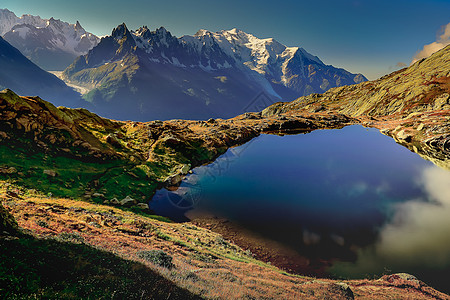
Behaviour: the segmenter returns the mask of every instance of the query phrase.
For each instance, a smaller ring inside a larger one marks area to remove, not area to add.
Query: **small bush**
[[[137,256],[145,260],[160,266],[170,269],[174,267],[174,266],[172,262],[172,257],[164,252],[163,250],[149,250],[147,251],[141,251],[137,253]]]
[[[66,242],[77,243],[84,243],[84,239],[79,233],[73,232],[74,233],[67,232],[63,232],[59,234],[56,239],[60,241]]]

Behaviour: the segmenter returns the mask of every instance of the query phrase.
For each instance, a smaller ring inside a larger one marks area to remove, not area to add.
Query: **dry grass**
[[[272,266],[256,260],[250,256],[242,249],[217,234],[189,223],[167,223],[107,206],[65,199],[52,199],[33,194],[21,198],[7,197],[3,186],[3,204],[17,219],[20,227],[40,238],[66,239],[72,237],[73,242],[83,243],[113,253],[121,258],[140,262],[148,266],[179,286],[208,299],[309,299],[326,298],[335,299],[345,297],[345,290],[334,281],[325,279],[317,281],[312,278],[287,274]],[[427,287],[412,288],[383,281],[345,281],[358,299],[429,298],[433,295],[440,299],[446,299],[447,296]],[[138,252],[156,249],[162,250],[173,258],[174,268],[169,269],[154,264],[139,257]]]

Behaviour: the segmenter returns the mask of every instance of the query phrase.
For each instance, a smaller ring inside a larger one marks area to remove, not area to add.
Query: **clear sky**
[[[352,72],[362,73],[372,80],[395,70],[398,63],[409,64],[414,56],[425,45],[435,41],[442,27],[450,22],[450,0],[284,0],[272,1],[258,0],[233,0],[223,1],[201,0],[169,0],[163,1],[139,0],[78,0],[74,1],[58,0],[1,0],[0,8],[7,8],[20,16],[24,14],[39,15],[44,18],[54,17],[72,23],[78,20],[86,30],[98,35],[106,35],[111,33],[112,29],[124,21],[131,30],[146,24],[151,30],[164,25],[173,35],[194,34],[199,29],[206,29],[214,31],[236,27],[261,38],[273,37],[280,42],[288,46],[300,46],[322,59],[325,63],[344,68]]]

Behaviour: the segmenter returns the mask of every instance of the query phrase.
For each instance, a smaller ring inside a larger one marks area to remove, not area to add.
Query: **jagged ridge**
[[[75,58],[86,53],[96,45],[100,39],[92,33],[86,32],[78,21],[74,24],[70,24],[53,18],[47,19],[43,19],[38,16],[26,15],[18,17],[12,12],[6,9],[0,9],[0,35],[7,41],[22,52],[25,56],[45,70],[55,71],[56,70],[63,70],[73,62]]]
[[[112,35],[102,39],[100,43],[86,55],[77,59],[73,64],[64,71],[63,78],[69,83],[83,86],[92,91],[84,97],[96,105],[96,111],[106,116],[124,119],[145,120],[153,119],[186,118],[230,117],[246,111],[255,111],[252,102],[262,91],[268,99],[294,99],[300,95],[326,91],[331,87],[356,83],[366,80],[364,76],[352,74],[344,70],[325,65],[322,61],[301,48],[284,46],[272,39],[259,39],[236,29],[214,33],[202,30],[193,36],[174,37],[163,27],[151,32],[147,27],[142,27],[135,31],[129,31],[124,23],[113,30]]]

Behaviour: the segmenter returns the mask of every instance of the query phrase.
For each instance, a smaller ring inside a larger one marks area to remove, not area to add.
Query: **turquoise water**
[[[379,276],[384,272],[410,272],[422,279],[443,289],[435,274],[450,276],[450,211],[446,214],[450,201],[450,173],[437,167],[373,129],[367,129],[360,126],[352,126],[339,130],[322,130],[300,135],[279,136],[263,135],[244,145],[230,150],[212,164],[198,168],[185,180],[177,191],[160,190],[151,202],[151,207],[157,212],[180,221],[186,220],[185,214],[192,215],[208,214],[229,219],[265,237],[282,243],[314,261],[325,261],[331,266],[328,270],[331,275],[341,277]],[[423,259],[427,253],[435,256]]]

